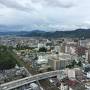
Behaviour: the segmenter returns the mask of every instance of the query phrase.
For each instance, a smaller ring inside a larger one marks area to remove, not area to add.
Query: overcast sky
[[[0,25],[15,26],[16,26],[22,29],[19,30],[32,30],[36,29],[45,30],[53,30],[51,31],[58,30],[73,30],[79,28],[90,28],[90,0],[0,0]]]

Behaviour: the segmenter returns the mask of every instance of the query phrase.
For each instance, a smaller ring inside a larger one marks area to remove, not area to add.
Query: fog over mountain
[[[38,37],[51,38],[78,38],[82,39],[83,37],[83,39],[88,38],[90,38],[90,29],[75,29],[77,30],[67,31],[52,31],[54,32],[50,31],[43,31],[39,30],[25,31],[3,31],[5,32],[1,31],[0,34],[1,35],[5,35],[5,36],[9,35],[16,36],[29,37]]]

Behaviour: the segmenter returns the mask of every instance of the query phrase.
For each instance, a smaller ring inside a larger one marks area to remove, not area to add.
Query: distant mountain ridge
[[[70,31],[59,31],[49,32],[51,31],[48,32],[40,30],[24,31],[16,31],[12,32],[14,31],[10,32],[12,31],[8,32],[10,31],[4,32],[0,32],[0,35],[13,35],[27,37],[39,37],[52,38],[66,37],[73,38],[82,38],[82,37],[86,38],[90,38],[90,29],[76,29],[78,30]]]

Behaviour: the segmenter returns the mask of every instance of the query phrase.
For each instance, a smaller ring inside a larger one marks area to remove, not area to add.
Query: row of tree
[[[76,62],[74,59],[71,64],[67,65],[66,68],[73,68],[77,66],[80,67],[82,66],[82,62],[80,61]]]

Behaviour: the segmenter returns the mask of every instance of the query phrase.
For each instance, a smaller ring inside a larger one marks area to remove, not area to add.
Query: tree
[[[7,48],[2,46],[2,48],[0,45],[0,70],[2,70],[14,68],[17,63],[15,59],[10,53],[10,51],[9,53]]]
[[[74,67],[71,65],[67,65],[66,68],[70,68],[70,69]]]
[[[74,59],[72,62],[72,66],[74,67],[77,63]]]
[[[47,52],[47,49],[45,47],[41,47],[39,50],[39,52]]]
[[[80,61],[76,64],[81,67],[82,66],[82,62]]]
[[[50,66],[49,68],[48,66],[47,71],[52,71],[53,70]]]
[[[81,67],[82,66],[82,62],[79,60],[78,64],[74,59],[71,64],[67,65],[66,68],[75,68],[73,67],[77,66]]]

